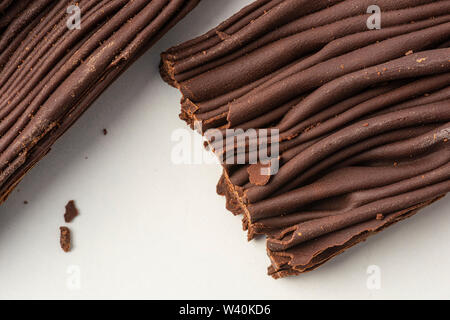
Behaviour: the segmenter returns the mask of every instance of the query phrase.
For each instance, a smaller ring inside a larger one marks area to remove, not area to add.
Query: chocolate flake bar
[[[25,0],[15,1],[1,0],[0,6],[0,201],[4,201],[7,196],[27,172],[49,151],[51,146],[82,114],[107,87],[138,58],[182,18],[198,4],[199,0],[82,0],[78,1],[40,0]],[[68,23],[71,16],[67,14],[69,6],[75,6],[79,9],[81,18],[79,28],[70,28]]]
[[[228,129],[279,130],[279,136],[269,145],[278,145],[280,166],[277,173],[268,177],[261,174],[262,163],[224,164],[224,171],[216,191],[227,198],[227,208],[236,215],[243,214],[243,226],[250,240],[259,235],[267,236],[267,250],[272,263],[268,273],[276,278],[312,271],[340,253],[436,201],[450,191],[450,17],[450,1],[414,0],[389,1],[344,0],[338,1],[258,0],[204,35],[168,50],[162,54],[161,73],[164,80],[182,92],[180,117],[193,127],[196,122],[201,122],[201,131],[207,136],[208,129],[216,129],[224,133]],[[366,10],[372,5],[380,6],[382,29],[369,30],[367,23],[371,16]],[[216,150],[225,145],[222,140],[208,139],[211,149]],[[247,140],[246,160],[253,153]],[[236,143],[232,143],[227,151],[237,151]]]

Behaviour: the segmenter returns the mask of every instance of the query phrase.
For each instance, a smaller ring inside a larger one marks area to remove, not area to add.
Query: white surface
[[[220,170],[214,165],[177,166],[171,163],[171,132],[186,125],[178,119],[180,94],[163,83],[158,74],[159,53],[171,46],[207,31],[251,1],[235,0],[220,1],[204,0],[202,4],[120,78],[56,144],[52,152],[32,170],[0,209],[0,298],[143,298],[147,299],[184,298],[224,299],[399,298],[450,298],[449,249],[450,232],[449,198],[443,200],[410,219],[395,226],[352,249],[312,273],[276,281],[266,275],[268,263],[263,240],[247,243],[238,217],[234,217],[224,209],[224,199],[214,193]],[[59,248],[59,226],[63,225],[64,204],[74,198],[82,214],[70,225],[74,235],[74,251],[68,255]],[[368,265],[378,265],[381,269],[381,290],[366,289]],[[81,272],[81,289],[74,289],[66,284],[70,276],[67,272],[70,266],[77,266]],[[109,134],[103,137],[102,128],[108,128]]]

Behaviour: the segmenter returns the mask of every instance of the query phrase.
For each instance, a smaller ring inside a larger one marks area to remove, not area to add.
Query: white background
[[[225,210],[225,201],[214,192],[221,171],[216,165],[174,165],[171,161],[171,151],[175,144],[171,139],[172,132],[186,126],[178,117],[180,93],[161,81],[158,71],[159,53],[170,47],[207,31],[251,1],[247,0],[205,1],[125,73],[55,145],[51,153],[32,170],[0,209],[0,298],[51,298],[74,299],[88,298],[187,299],[299,299],[352,298],[362,299],[395,298],[450,298],[450,266],[449,247],[450,233],[449,198],[443,200],[410,219],[387,230],[341,255],[314,272],[297,277],[275,280],[266,275],[268,261],[263,240],[248,243],[239,218]],[[69,226],[74,234],[74,251],[66,255],[59,247],[59,226],[63,225],[64,205],[74,198],[82,214]],[[381,290],[368,290],[366,270],[371,264],[381,267]],[[76,266],[81,271],[81,289],[75,289],[67,285],[70,276],[67,272],[70,266]],[[102,134],[102,128],[108,128],[108,136]]]

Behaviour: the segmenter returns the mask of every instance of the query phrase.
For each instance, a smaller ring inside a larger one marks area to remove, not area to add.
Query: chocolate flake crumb
[[[105,129],[107,128],[103,129],[103,134],[106,136],[108,133],[107,129]]]
[[[264,169],[265,167],[269,173],[270,171],[270,163],[266,164],[257,163],[259,164],[254,164],[250,166],[247,170],[249,175],[249,179],[252,184],[259,186],[263,186],[267,184],[270,181],[271,177],[269,174],[263,174]]]
[[[76,208],[74,200],[70,200],[65,207],[66,211],[64,215],[65,222],[68,223],[72,222],[75,217],[78,216],[79,213],[77,208]]]
[[[69,252],[71,248],[71,238],[70,229],[66,227],[60,227],[60,245],[64,252]]]

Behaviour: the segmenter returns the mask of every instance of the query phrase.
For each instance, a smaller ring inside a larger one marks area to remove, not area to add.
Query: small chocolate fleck
[[[60,245],[64,252],[69,252],[71,249],[71,236],[70,229],[66,227],[60,227]]]
[[[22,202],[26,205],[27,203],[28,205],[28,201],[25,200],[25,201]]]
[[[106,128],[103,129],[103,134],[106,135],[108,134],[108,132]]]
[[[76,208],[74,200],[70,200],[65,207],[66,210],[64,216],[65,222],[68,223],[72,222],[75,217],[78,216],[79,213],[77,208]]]
[[[258,186],[263,186],[267,184],[270,180],[272,175],[268,174],[263,174],[263,171],[267,171],[269,174],[271,163],[265,164],[257,163],[259,164],[254,164],[250,166],[247,170],[249,175],[249,179],[252,184]]]

